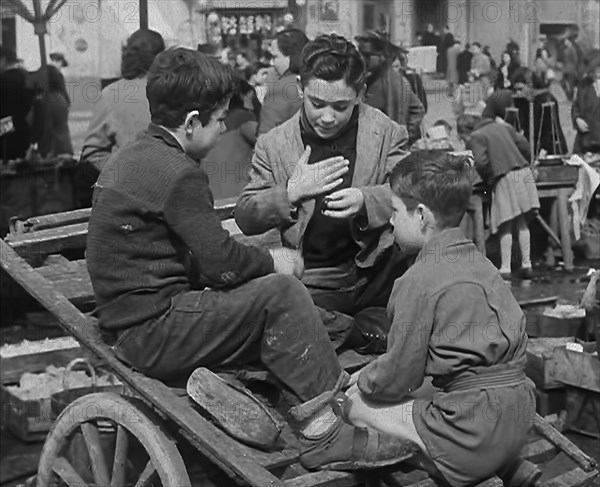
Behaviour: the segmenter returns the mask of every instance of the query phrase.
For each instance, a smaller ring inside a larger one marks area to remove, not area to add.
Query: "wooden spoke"
[[[129,438],[127,430],[123,426],[119,425],[117,427],[115,450],[112,473],[111,484],[110,482],[111,487],[121,487],[125,486],[127,457],[129,442]]]
[[[66,483],[71,487],[80,487],[86,485],[86,483],[80,476],[69,462],[63,457],[57,457],[54,461],[52,465],[52,469],[56,475],[57,475]]]
[[[88,451],[91,463],[95,484],[101,486],[107,486],[110,482],[110,477],[101,444],[97,427],[91,423],[92,422],[81,423],[81,428]]]
[[[150,485],[150,482],[156,472],[156,470],[151,460],[149,460],[140,477],[136,483],[134,487],[146,487]]]

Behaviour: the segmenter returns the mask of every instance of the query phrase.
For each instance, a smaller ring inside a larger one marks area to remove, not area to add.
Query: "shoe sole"
[[[368,461],[352,461],[336,462],[320,467],[321,470],[327,470],[346,471],[351,470],[374,469],[382,468],[392,466],[405,461],[415,456],[415,452],[411,452],[393,459],[367,462]]]

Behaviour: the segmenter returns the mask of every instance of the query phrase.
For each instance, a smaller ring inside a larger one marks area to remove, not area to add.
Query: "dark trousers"
[[[324,310],[344,314],[340,316],[335,313],[324,314],[325,325],[337,349],[350,348],[368,353],[382,353],[385,349],[385,339],[373,341],[373,336],[387,337],[392,322],[387,315],[387,305],[395,282],[414,262],[415,256],[405,256],[395,244],[381,256],[373,267],[366,269],[358,269],[352,262],[344,268],[310,270],[303,279],[316,305]]]
[[[171,308],[163,315],[147,323],[130,329],[120,336],[114,347],[117,356],[146,375],[162,380],[168,380],[188,374],[198,367],[216,368],[261,363],[283,384],[303,402],[333,388],[341,370],[335,352],[316,307],[312,303],[310,295],[301,282],[291,276],[272,274],[252,281],[234,289],[222,291],[210,290],[185,292],[173,298]]]
[[[359,269],[352,265],[345,279],[339,280],[340,286],[329,286],[319,285],[315,278],[305,282],[316,305],[328,311],[336,311],[353,316],[366,309],[376,307],[386,308],[395,280],[402,276],[414,261],[414,256],[407,256],[400,251],[398,247],[394,245],[383,253],[372,268],[364,269]],[[328,277],[326,271],[323,269],[322,280],[327,281]],[[333,276],[330,282],[335,282],[337,277]]]

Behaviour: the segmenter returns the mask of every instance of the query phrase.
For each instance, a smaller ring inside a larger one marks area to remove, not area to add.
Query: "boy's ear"
[[[193,110],[186,115],[186,118],[184,124],[184,128],[186,135],[190,136],[193,132],[194,126],[193,127],[194,122],[194,118],[199,120],[199,115],[200,115],[198,110]]]
[[[435,217],[431,211],[427,206],[422,203],[419,203],[415,211],[420,219],[420,224],[422,232],[429,227],[434,227],[436,223]]]

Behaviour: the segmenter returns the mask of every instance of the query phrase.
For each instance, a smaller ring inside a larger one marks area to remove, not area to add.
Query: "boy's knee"
[[[275,297],[277,299],[293,297],[295,299],[301,299],[303,298],[311,300],[309,292],[305,287],[300,280],[293,276],[282,274],[271,274],[265,277],[264,276],[263,289],[268,289],[268,295]]]

